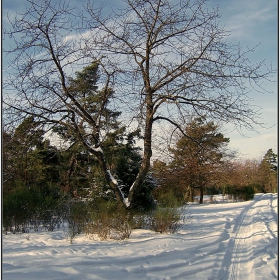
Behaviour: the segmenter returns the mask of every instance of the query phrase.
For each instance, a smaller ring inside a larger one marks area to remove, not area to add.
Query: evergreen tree
[[[6,131],[3,131],[2,134],[2,169],[3,175],[2,179],[3,189],[3,195],[7,192],[11,191],[14,185],[14,175],[15,177],[14,164],[13,160],[14,158],[14,146],[12,142],[13,139],[12,134]]]
[[[116,111],[109,108],[109,96],[113,95],[113,91],[109,88],[99,91],[96,85],[99,78],[98,71],[98,63],[94,62],[77,73],[75,78],[69,78],[69,84],[68,89],[79,104],[90,114],[92,119],[95,119],[98,126],[97,130],[92,130],[83,119],[72,121],[69,119],[68,124],[61,126],[56,126],[53,131],[58,133],[60,137],[69,143],[69,148],[63,152],[63,157],[65,162],[64,169],[61,173],[62,175],[63,189],[73,194],[78,192],[81,185],[83,188],[100,187],[99,194],[107,192],[109,187],[108,182],[102,174],[103,172],[98,158],[93,157],[79,136],[81,134],[88,136],[82,138],[88,142],[86,144],[93,147],[102,146],[102,153],[106,161],[106,169],[118,179],[121,188],[124,195],[128,196],[130,187],[133,183],[139,170],[142,160],[139,147],[135,147],[136,138],[140,138],[140,130],[136,130],[129,133],[126,132],[126,127],[121,125],[118,120],[121,112]],[[76,125],[79,127],[75,130]]]
[[[171,149],[174,159],[169,167],[176,171],[174,174],[180,178],[180,184],[183,186],[187,186],[189,191],[189,201],[193,201],[193,188],[198,187],[200,191],[200,203],[203,203],[203,194],[206,186],[211,187],[215,185],[219,176],[221,166],[223,165],[224,161],[228,155],[225,148],[229,142],[229,138],[225,138],[223,134],[219,132],[219,126],[212,122],[208,122],[203,118],[196,118],[187,125],[185,131],[185,136],[179,138],[176,144],[176,147]]]
[[[35,122],[33,117],[28,117],[15,129],[14,133],[4,133],[4,143],[3,150],[6,168],[5,169],[7,172],[9,168],[9,178],[4,179],[5,185],[9,185],[14,187],[19,186],[27,186],[32,184],[32,169],[34,165],[34,160],[32,160],[32,153],[42,145],[43,139],[44,131],[38,128],[38,123]]]
[[[274,153],[272,149],[269,149],[264,156],[262,161],[261,161],[259,169],[260,179],[264,191],[274,193],[272,192],[277,192],[277,177],[278,169],[277,154]]]
[[[58,184],[59,178],[58,168],[59,164],[59,157],[57,148],[50,145],[50,141],[43,138],[45,131],[39,127],[39,124],[35,122],[33,118],[29,117],[22,122],[15,130],[14,133],[3,132],[4,143],[3,147],[4,169],[4,177],[5,177],[3,185],[5,190],[20,187],[37,187],[37,188],[54,183],[54,184]]]
[[[44,139],[43,135],[45,134],[44,130],[31,117],[26,119],[15,129],[14,133],[3,132],[5,141],[3,147],[4,168],[3,197],[3,221],[5,228],[13,226],[17,232],[19,227],[35,218],[50,219],[54,209],[60,196],[58,187],[59,183],[59,177],[58,168],[59,164],[58,157],[58,152],[56,148],[51,146],[49,141]]]

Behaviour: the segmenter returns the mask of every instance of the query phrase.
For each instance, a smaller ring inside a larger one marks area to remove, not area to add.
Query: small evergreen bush
[[[164,233],[175,233],[181,228],[182,224],[183,212],[183,208],[179,208],[182,204],[174,194],[172,190],[166,192],[162,192],[158,195],[157,206],[146,218],[144,224],[146,227],[151,229],[157,232]]]
[[[98,204],[95,204],[95,208],[92,208],[90,220],[85,227],[85,234],[91,236],[95,234],[102,240],[108,239],[112,239],[121,240],[129,238],[131,233],[131,227],[129,223],[129,214],[125,208],[116,202],[111,200],[107,201],[103,201],[99,201]]]
[[[243,199],[245,201],[252,200],[254,198],[254,194],[255,192],[254,187],[250,186],[246,186],[242,188],[241,188],[238,195],[240,199]]]
[[[80,201],[70,200],[66,208],[67,209],[64,218],[67,224],[67,226],[65,230],[66,238],[70,240],[70,243],[72,243],[73,239],[79,234],[83,232],[87,223],[89,220],[88,206],[86,202],[82,201]]]
[[[234,186],[226,186],[225,193],[228,194],[233,197],[234,200],[240,199],[245,201],[250,200],[251,200],[254,198],[255,190],[254,186],[249,185],[249,186],[236,187]]]
[[[182,217],[182,210],[179,209],[181,208],[173,207],[167,207],[165,208],[161,207],[157,207],[157,209],[152,213],[151,220],[151,227],[154,231],[162,233],[174,233],[178,231],[181,227],[182,225],[181,221]]]

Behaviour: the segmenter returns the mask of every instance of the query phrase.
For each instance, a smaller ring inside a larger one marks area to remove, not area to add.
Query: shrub
[[[172,190],[168,190],[167,192],[163,192],[158,195],[157,200],[158,206],[163,207],[178,207],[183,205],[183,201],[178,199],[176,195],[174,194]]]
[[[14,189],[11,193],[6,194],[3,198],[3,224],[6,231],[10,230],[14,232],[14,233],[19,232],[23,232],[27,231],[27,225],[33,218],[41,202],[41,195],[35,190],[22,187]]]
[[[186,202],[185,200],[185,196],[187,191],[186,187],[184,187],[174,184],[176,185],[169,185],[158,187],[157,188],[153,190],[153,194],[156,200],[159,201],[165,200],[167,198],[168,200],[168,197],[174,199],[178,205],[182,205]]]
[[[151,212],[149,213],[139,213],[139,212],[132,215],[131,214],[132,219],[130,219],[130,224],[133,229],[151,229]]]
[[[255,191],[254,186],[252,186],[248,185],[250,186],[246,186],[238,187],[239,188],[232,186],[227,186],[226,189],[226,193],[232,196],[233,196],[234,200],[238,199],[245,200],[245,201],[250,200],[254,198],[254,195]]]
[[[65,234],[67,239],[69,239],[71,244],[76,236],[84,231],[85,226],[89,220],[90,217],[88,211],[88,207],[87,202],[83,201],[76,201],[72,199],[69,199],[63,202],[63,209],[64,207],[62,218],[67,224],[66,228],[64,228]]]
[[[99,201],[91,211],[91,219],[87,224],[85,228],[85,233],[90,236],[95,234],[102,240],[108,239],[112,239],[121,240],[129,238],[131,233],[131,227],[129,223],[129,214],[124,207],[120,205],[114,201],[108,200],[110,201]]]
[[[134,214],[133,224],[133,228],[137,228],[150,229],[162,233],[174,233],[178,231],[182,226],[183,208],[178,207],[182,205],[182,201],[178,201],[177,197],[176,197],[171,189],[166,192],[157,192],[157,205],[154,209],[147,213],[147,212],[138,213]]]
[[[157,209],[152,213],[151,220],[151,226],[154,231],[162,233],[174,233],[178,231],[181,228],[182,224],[181,222],[182,218],[182,209],[175,207],[167,207],[165,208],[161,207],[157,207]]]
[[[35,226],[35,231],[41,222],[49,229],[53,229],[56,224],[54,221],[53,217],[56,212],[56,207],[59,200],[59,193],[56,189],[49,186],[44,189],[49,191],[47,193],[42,191],[42,189],[35,187],[30,187],[22,186],[14,189],[10,193],[6,193],[3,197],[3,226],[5,231],[22,232],[28,232],[30,225]]]
[[[240,199],[242,199],[246,201],[248,200],[252,200],[254,197],[254,195],[255,191],[253,186],[246,186],[241,188],[238,195]]]

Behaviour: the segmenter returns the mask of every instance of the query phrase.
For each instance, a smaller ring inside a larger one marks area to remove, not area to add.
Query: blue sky
[[[218,6],[221,14],[220,25],[225,27],[225,29],[231,31],[230,41],[234,43],[239,43],[245,48],[247,47],[252,48],[259,45],[249,57],[253,63],[264,60],[269,65],[271,64],[273,69],[277,70],[278,64],[278,8],[276,0],[270,0],[266,1],[260,0],[209,0],[208,5],[214,7]],[[242,130],[243,136],[229,125],[224,127],[225,135],[230,138],[230,143],[229,147],[239,151],[241,157],[250,158],[261,158],[271,147],[276,153],[278,144],[277,135],[278,130],[277,125],[278,118],[277,113],[278,106],[277,93],[277,74],[273,76],[274,83],[265,82],[263,86],[267,93],[263,94],[253,91],[249,94],[252,99],[252,104],[262,108],[261,122],[263,122],[265,127],[256,127],[256,131],[252,131]],[[6,22],[6,14],[8,10],[11,17],[15,11],[22,12],[26,2],[25,0],[2,0],[2,22],[4,26]],[[109,9],[112,7],[120,7],[124,4],[122,0],[95,0],[95,4],[104,3]],[[76,2],[78,6],[88,1],[70,0],[71,4]],[[5,59],[3,59],[3,65],[5,68]],[[2,45],[5,46],[5,40]]]
[[[249,58],[254,62],[265,60],[268,65],[272,65],[273,69],[277,70],[278,64],[278,8],[276,0],[263,1],[261,0],[236,0],[220,1],[210,0],[209,3],[218,4],[222,14],[221,23],[226,29],[231,31],[230,39],[234,42],[240,42],[241,46],[252,48],[257,45],[259,45],[254,52],[250,54]],[[278,144],[277,135],[278,116],[277,113],[278,106],[277,91],[277,81],[278,77],[276,73],[273,78],[274,83],[267,82],[263,84],[264,89],[270,92],[263,94],[252,91],[250,96],[253,104],[262,108],[261,120],[266,128],[256,127],[257,132],[244,130],[243,133],[248,137],[244,137],[235,131],[228,134],[231,141],[230,147],[239,150],[241,156],[249,158],[257,158],[262,157],[269,148],[272,148],[276,153]]]

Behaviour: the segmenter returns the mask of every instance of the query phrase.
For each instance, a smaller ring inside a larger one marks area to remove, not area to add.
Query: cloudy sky
[[[249,55],[251,62],[255,63],[259,61],[265,60],[268,65],[272,65],[273,69],[277,70],[278,60],[278,32],[277,28],[278,24],[278,8],[276,0],[270,0],[266,1],[260,0],[209,0],[208,5],[214,7],[218,6],[221,14],[220,24],[227,30],[231,31],[230,41],[241,44],[241,46],[251,48],[257,46],[254,52]],[[267,93],[263,94],[253,91],[249,94],[252,99],[252,104],[262,108],[261,120],[264,124],[264,127],[256,127],[256,131],[251,131],[243,130],[242,135],[229,126],[224,127],[225,135],[231,139],[230,148],[238,150],[241,157],[250,158],[261,158],[270,147],[276,152],[278,144],[277,135],[278,118],[277,115],[278,102],[277,97],[277,76],[276,72],[272,78],[276,82],[265,82],[263,86]],[[6,21],[6,15],[8,11],[11,18],[16,11],[20,12],[24,10],[27,0],[2,0],[2,22],[5,27]],[[120,7],[124,5],[123,0],[96,0],[95,4],[104,3],[108,9],[115,7]],[[86,4],[87,0],[69,0],[70,4],[77,2],[80,7],[82,2]],[[3,67],[5,67],[5,57],[3,60]],[[6,42],[2,42],[4,47]]]

